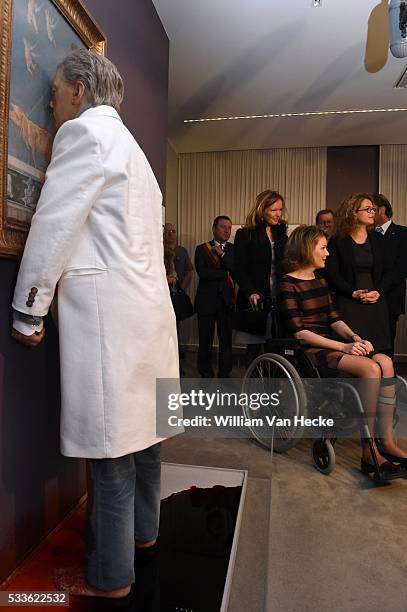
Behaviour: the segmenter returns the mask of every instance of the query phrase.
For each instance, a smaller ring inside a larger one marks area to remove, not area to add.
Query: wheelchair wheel
[[[307,401],[305,389],[302,380],[294,366],[284,357],[278,354],[270,353],[257,357],[251,364],[245,374],[242,384],[242,393],[247,395],[250,403],[252,398],[261,394],[273,395],[279,398],[278,405],[262,405],[255,408],[249,403],[243,406],[244,416],[252,421],[255,417],[262,424],[250,424],[249,429],[254,439],[266,448],[272,448],[277,452],[283,452],[295,446],[302,436],[304,426],[295,422],[295,417],[307,417]]]
[[[326,475],[330,474],[334,468],[335,464],[335,452],[332,444],[329,440],[325,439],[318,439],[314,441],[312,449],[312,453],[315,467],[320,472]]]

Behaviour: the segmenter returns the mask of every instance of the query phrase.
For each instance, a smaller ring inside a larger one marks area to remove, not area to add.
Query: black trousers
[[[219,345],[218,377],[228,377],[232,369],[232,318],[230,308],[225,305],[222,298],[217,298],[216,312],[209,314],[198,314],[199,347],[198,352],[198,370],[201,376],[206,377],[212,377],[214,374],[212,364],[212,348],[216,323]]]
[[[395,340],[397,329],[397,322],[400,315],[398,314],[390,313],[389,316],[389,327],[390,331],[391,349],[391,354],[389,351],[389,356],[393,358],[394,358],[394,348]]]

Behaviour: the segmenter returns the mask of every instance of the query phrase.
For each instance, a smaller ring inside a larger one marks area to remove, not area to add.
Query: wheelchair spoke
[[[270,395],[278,393],[280,398],[280,405],[261,406],[258,410],[252,410],[246,405],[243,409],[246,416],[251,416],[255,414],[263,421],[263,426],[251,426],[250,430],[254,438],[263,445],[270,449],[274,438],[274,446],[277,451],[283,451],[296,444],[298,439],[301,435],[302,431],[298,425],[294,425],[293,416],[306,415],[306,398],[305,391],[302,381],[293,365],[285,358],[277,354],[266,354],[256,358],[248,369],[243,380],[242,391],[248,395],[263,393]],[[279,427],[272,427],[268,422],[266,417],[280,419]],[[287,425],[283,419],[289,419]]]

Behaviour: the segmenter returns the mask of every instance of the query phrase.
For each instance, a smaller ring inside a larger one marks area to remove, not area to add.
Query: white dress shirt
[[[386,235],[385,234],[389,227],[392,222],[391,218],[390,220],[385,223],[382,225],[377,227],[381,227],[383,231],[379,233],[382,233],[382,235]],[[378,228],[374,228],[376,229]]]

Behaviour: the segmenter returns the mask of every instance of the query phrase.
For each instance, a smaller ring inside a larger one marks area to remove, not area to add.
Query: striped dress
[[[324,337],[336,339],[330,327],[332,323],[342,320],[334,308],[332,298],[325,278],[320,277],[310,280],[303,280],[285,274],[279,285],[278,298],[280,310],[287,331],[291,334],[304,330],[309,330]],[[305,347],[306,351],[316,366],[321,366],[332,369],[336,369],[339,361],[344,354],[343,352],[313,347]]]

